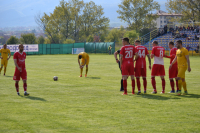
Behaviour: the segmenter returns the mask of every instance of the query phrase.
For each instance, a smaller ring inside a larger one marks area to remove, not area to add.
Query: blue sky
[[[45,12],[48,13],[53,12],[55,6],[59,5],[59,1],[61,0],[0,0],[0,27],[6,27],[25,26],[37,26],[37,24],[35,22],[34,17],[36,14]],[[110,18],[110,25],[117,26],[123,24],[121,25],[125,25],[124,23],[120,21],[117,17],[119,15],[115,12],[118,10],[118,4],[122,3],[121,2],[121,0],[93,0],[97,5],[102,5],[103,9],[104,7],[105,16]],[[168,0],[155,0],[158,1],[161,6],[161,10],[162,10],[166,11],[165,6],[165,2]],[[83,0],[85,1],[83,2],[88,2],[92,0]]]

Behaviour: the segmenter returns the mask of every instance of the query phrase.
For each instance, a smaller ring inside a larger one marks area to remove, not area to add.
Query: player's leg
[[[80,76],[78,77],[82,77],[83,69],[83,67],[82,67],[80,69]],[[83,58],[81,61],[81,66],[82,66],[85,64],[85,60]]]
[[[135,94],[135,76],[134,78],[135,71],[134,73],[135,69],[134,71],[134,65],[132,64],[130,64],[128,68],[128,73],[131,77],[132,85],[132,94]]]
[[[135,80],[134,75],[131,75],[132,87],[132,94],[135,94]],[[140,93],[141,93],[141,92],[140,91]]]
[[[135,74],[137,85],[138,90],[138,94],[141,94],[141,86],[140,82],[141,70],[140,68],[135,68]]]
[[[127,77],[129,76],[125,75],[124,75],[122,76],[123,80],[123,85],[124,91],[123,95],[127,95]]]
[[[185,73],[186,69],[184,68],[179,67],[178,70],[178,74],[176,79],[178,80],[178,84],[179,90],[177,93],[177,95],[181,95],[181,91],[183,83],[182,84],[182,79],[185,79]]]
[[[23,69],[21,73],[21,77],[23,81],[24,95],[24,96],[28,96],[30,94],[28,93],[27,92],[27,74],[26,69]]]
[[[1,75],[1,71],[3,67],[4,61],[2,58],[1,61],[0,73]]]
[[[7,59],[4,63],[4,75],[5,75],[8,62],[8,61]]]
[[[85,77],[87,77],[88,69],[89,61],[89,57],[87,58],[86,67],[86,72]]]
[[[185,79],[182,79],[182,84],[184,91],[183,95],[184,95],[188,94],[187,89],[187,85]]]
[[[153,89],[153,92],[151,93],[156,94],[157,93],[156,86],[155,76],[157,75],[157,66],[155,63],[152,68],[151,77],[151,81]]]
[[[175,93],[174,86],[174,82],[173,78],[169,78],[170,82],[171,90],[169,93]]]
[[[145,94],[146,94],[147,86],[146,73],[146,67],[142,68],[141,74],[143,75],[141,75],[143,79],[144,93]]]
[[[160,93],[164,94],[165,92],[165,80],[164,76],[160,76],[160,77],[162,81],[162,92]]]
[[[120,91],[124,91],[123,84],[123,77],[121,80],[121,86]],[[120,62],[118,62],[119,68],[121,72],[122,75],[122,71],[120,67]]]
[[[17,93],[17,95],[20,95],[19,90],[19,81],[15,81],[15,85]]]

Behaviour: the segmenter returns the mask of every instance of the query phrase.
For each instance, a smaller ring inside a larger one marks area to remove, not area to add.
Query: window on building
[[[161,26],[162,28],[162,25]]]
[[[159,22],[162,23],[162,21]]]
[[[162,19],[162,16],[160,16],[160,19]]]
[[[166,21],[163,22],[166,23]]]

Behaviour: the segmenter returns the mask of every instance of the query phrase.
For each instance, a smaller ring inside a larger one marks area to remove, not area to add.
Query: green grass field
[[[128,96],[122,96],[120,90],[120,84],[121,74],[113,55],[98,55],[92,54],[90,57],[89,72],[88,77],[79,78],[79,69],[77,61],[77,55],[53,55],[31,56],[27,56],[26,63],[28,78],[28,87],[29,97],[23,97],[23,84],[20,80],[20,90],[21,96],[17,96],[12,78],[14,71],[14,64],[12,59],[8,62],[7,76],[0,75],[0,132],[28,132],[32,133],[39,132],[43,133],[60,132],[107,132],[111,133],[142,132],[152,133],[157,132],[167,132],[171,133],[186,132],[200,132],[200,92],[199,88],[200,84],[199,80],[200,78],[200,57],[190,57],[192,72],[186,72],[186,79],[189,95],[183,96],[176,96],[173,94],[151,94],[152,90],[150,76],[150,72],[148,69],[148,94],[144,95],[131,95],[131,82],[129,77],[128,82]],[[168,78],[168,73],[169,59],[165,59],[166,77],[166,92],[170,92],[170,86]],[[158,76],[156,79],[158,92],[161,93],[161,81]],[[58,76],[58,82],[52,80],[53,76]]]

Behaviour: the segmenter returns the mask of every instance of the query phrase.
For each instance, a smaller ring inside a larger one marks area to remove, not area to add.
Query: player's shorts
[[[187,69],[187,67],[178,67],[178,73],[177,77],[184,78],[185,80],[185,73]]]
[[[169,79],[176,78],[178,74],[178,68],[176,64],[174,67],[174,64],[170,70],[169,68]]]
[[[85,64],[85,59],[82,59],[81,61],[81,65],[85,65],[84,64],[86,65],[90,64],[89,63],[89,56],[86,60],[87,60],[86,64]]]
[[[146,67],[142,68],[135,68],[135,75],[136,79],[138,77],[146,77]]]
[[[7,67],[8,61],[8,60],[1,59],[1,66]]]
[[[134,64],[132,63],[124,62],[122,66],[122,76],[133,76],[134,74]]]
[[[13,80],[18,81],[20,81],[20,76],[22,79],[23,80],[27,80],[27,75],[26,68],[23,68],[21,73],[16,67],[15,72],[13,78]]]
[[[154,64],[153,65],[151,73],[151,76],[165,76],[165,72],[164,65]]]

